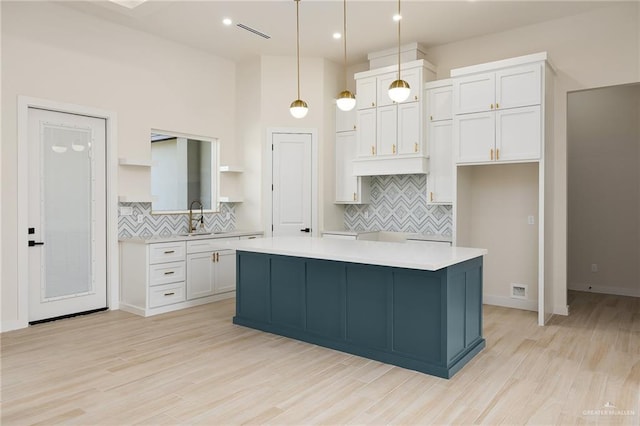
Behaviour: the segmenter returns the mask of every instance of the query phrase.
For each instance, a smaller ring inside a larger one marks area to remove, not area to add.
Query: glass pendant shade
[[[350,91],[346,90],[340,93],[336,101],[337,106],[340,110],[345,111],[349,111],[354,108],[356,104],[356,100],[354,95]]]
[[[290,106],[290,111],[291,115],[295,118],[303,118],[307,115],[308,111],[308,107],[306,102],[302,100],[298,99],[294,101],[293,101]]]
[[[409,97],[410,93],[410,86],[406,81],[402,80],[395,80],[390,85],[388,93],[390,98],[397,103],[405,101]]]

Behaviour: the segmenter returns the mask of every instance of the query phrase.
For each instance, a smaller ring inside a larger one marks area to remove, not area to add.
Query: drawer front
[[[254,235],[250,235],[240,236],[239,238],[240,240],[255,239],[264,237],[261,235],[263,234],[256,234]]]
[[[185,259],[185,242],[173,242],[169,243],[165,243],[149,244],[149,254],[150,264],[154,264],[167,262],[184,261]]]
[[[185,280],[185,271],[186,269],[184,260],[181,262],[175,262],[156,264],[150,265],[149,278],[149,284],[152,286],[183,281]]]
[[[152,308],[185,301],[185,282],[181,282],[177,283],[174,283],[151,287],[149,290],[149,307]]]
[[[452,245],[451,242],[446,241],[442,241],[420,240],[413,240],[409,239],[406,243],[415,244],[420,244],[424,246],[425,247],[449,247]]]
[[[221,238],[206,239],[202,239],[191,241],[187,241],[187,252],[188,254],[204,252],[213,251],[221,249],[225,249],[225,245],[220,243],[224,241],[230,241],[234,240],[236,241],[240,238],[236,237],[223,237]]]

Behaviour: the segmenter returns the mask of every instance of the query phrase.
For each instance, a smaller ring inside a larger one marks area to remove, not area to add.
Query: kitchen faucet
[[[198,200],[195,200],[191,202],[189,209],[189,223],[188,227],[189,227],[188,231],[189,233],[196,232],[198,222],[200,223],[202,227],[204,226],[204,222],[203,207],[202,203]],[[193,207],[196,202],[199,206],[200,210],[200,217],[195,219],[196,225],[195,227],[194,225],[193,212]]]

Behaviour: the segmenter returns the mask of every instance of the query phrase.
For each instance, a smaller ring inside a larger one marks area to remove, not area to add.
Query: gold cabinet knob
[[[371,106],[374,107],[375,105],[374,101],[373,103],[372,101]]]
[[[414,97],[414,100],[418,101],[416,100],[418,100],[418,96],[416,94]]]
[[[499,107],[499,105],[497,102],[496,104],[496,109],[500,108]]]
[[[493,102],[490,106],[490,110],[491,108],[493,111],[494,107]]]

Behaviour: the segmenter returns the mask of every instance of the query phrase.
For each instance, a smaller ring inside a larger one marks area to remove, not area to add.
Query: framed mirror
[[[190,205],[195,201],[202,203],[203,210],[209,212],[219,211],[218,194],[218,150],[218,140],[213,138],[152,129],[150,137],[152,165],[151,172],[152,214],[184,213],[189,211]],[[196,204],[199,210],[200,206]]]

